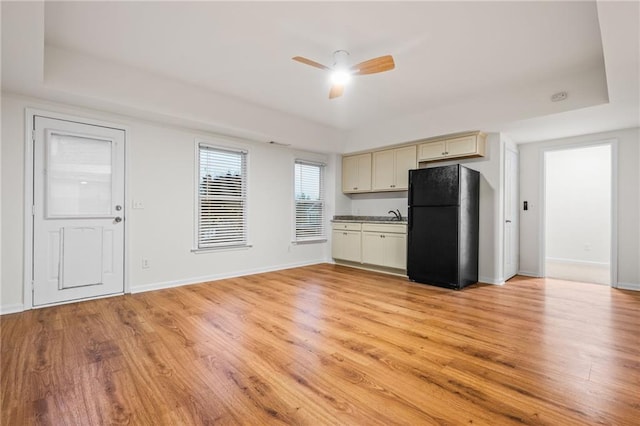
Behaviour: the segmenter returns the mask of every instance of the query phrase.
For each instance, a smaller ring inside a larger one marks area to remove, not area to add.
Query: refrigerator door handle
[[[413,221],[412,206],[410,205],[408,206],[407,219],[407,228],[409,232],[412,229],[413,225]]]

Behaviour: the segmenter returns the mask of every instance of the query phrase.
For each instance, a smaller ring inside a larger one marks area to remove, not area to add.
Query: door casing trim
[[[610,239],[610,278],[611,282],[609,286],[613,288],[618,288],[618,172],[618,138],[605,138],[573,143],[556,145],[544,147],[539,151],[539,168],[540,172],[539,181],[540,188],[539,197],[538,239],[539,243],[538,252],[538,277],[546,277],[546,269],[545,265],[546,255],[546,202],[545,204],[547,183],[546,180],[546,153],[549,152],[584,148],[607,145],[611,147],[611,185],[610,189],[611,193],[611,201],[610,212],[611,216]]]
[[[23,310],[34,309],[33,302],[33,211],[34,181],[34,144],[33,135],[34,121],[36,116],[85,124],[122,130],[124,134],[124,202],[126,207],[130,205],[128,188],[129,164],[127,160],[129,156],[129,146],[128,142],[129,126],[102,120],[53,111],[27,107],[25,110],[24,147],[24,223],[23,240],[24,244],[23,263]],[[125,229],[123,269],[124,279],[124,293],[130,293],[129,266],[129,222],[126,215],[124,222]],[[62,304],[113,296],[109,295],[58,303]],[[125,207],[125,214],[130,210]],[[38,308],[52,305],[37,306]]]

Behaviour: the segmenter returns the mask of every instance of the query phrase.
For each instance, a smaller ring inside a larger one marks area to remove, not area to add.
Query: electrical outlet
[[[142,261],[142,267],[143,269],[147,269],[150,268],[150,262],[148,258],[143,258]]]
[[[132,208],[135,209],[144,209],[144,202],[141,200],[133,200],[132,204]]]

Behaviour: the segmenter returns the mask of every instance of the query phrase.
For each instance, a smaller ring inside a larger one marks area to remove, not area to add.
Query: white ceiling
[[[570,126],[559,115],[610,104],[612,79],[632,91],[637,89],[638,48],[626,61],[618,59],[627,52],[616,45],[631,37],[631,49],[637,46],[637,16],[629,22],[629,4],[618,10],[595,2],[473,2],[46,2],[41,11],[44,26],[37,29],[42,40],[42,85],[73,96],[76,103],[107,101],[145,110],[153,103],[143,91],[150,80],[164,81],[155,91],[183,87],[181,103],[189,103],[189,89],[203,98],[203,102],[245,105],[255,113],[269,110],[277,117],[295,117],[341,135],[351,149],[364,148],[370,139],[377,145],[465,130],[508,131],[516,141],[529,141],[541,136],[558,137],[579,131],[579,122]],[[347,49],[354,63],[385,54],[394,55],[397,69],[386,73],[356,77],[341,98],[329,100],[327,73],[290,60],[296,54],[330,65],[333,50]],[[626,113],[613,114],[609,124],[601,123],[595,131],[637,124],[637,94],[624,97]],[[22,86],[14,81],[5,56],[6,34],[3,29],[3,88],[18,92]],[[108,86],[107,74],[126,76],[127,93],[115,98],[118,87]],[[567,90],[570,98],[562,103],[550,103],[549,96],[559,90]],[[625,70],[611,70],[608,62],[617,60]],[[180,116],[166,107],[158,107],[158,113]],[[540,117],[547,116],[558,129],[556,133]],[[252,123],[240,120],[231,127],[250,127]],[[194,112],[189,118],[207,121]],[[269,129],[254,129],[268,137]],[[274,137],[296,138],[275,132]],[[624,17],[626,23],[614,22]]]

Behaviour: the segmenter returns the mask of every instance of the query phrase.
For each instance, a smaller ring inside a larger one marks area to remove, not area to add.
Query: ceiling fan
[[[330,90],[329,97],[331,99],[341,96],[343,94],[345,85],[349,81],[352,76],[372,74],[389,71],[395,69],[395,65],[392,55],[387,55],[364,61],[350,67],[347,62],[349,54],[346,50],[338,50],[333,53],[334,62],[332,67],[326,66],[314,61],[300,56],[296,56],[291,59],[323,70],[332,71],[331,76],[332,86]]]

